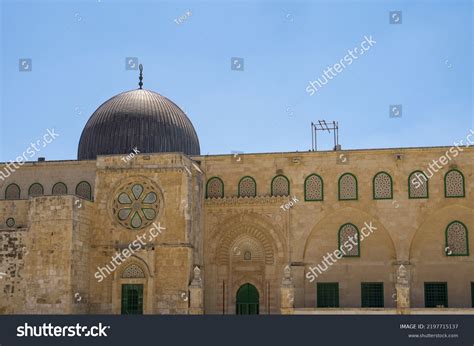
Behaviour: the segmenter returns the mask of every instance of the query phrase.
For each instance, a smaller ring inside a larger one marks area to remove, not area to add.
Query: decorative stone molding
[[[279,207],[280,205],[285,203],[290,200],[290,196],[266,196],[246,197],[242,197],[232,196],[234,197],[214,198],[209,198],[205,200],[205,204],[207,207],[222,206],[229,206],[252,205],[274,205]]]
[[[409,264],[404,265],[403,263],[398,266],[396,273],[396,278],[395,283],[397,302],[397,308],[402,310],[410,308],[410,279]],[[408,270],[407,268],[408,265]]]
[[[293,283],[293,279],[291,273],[291,268],[289,264],[284,267],[283,274],[282,283],[280,287],[280,308],[281,314],[292,314],[294,308],[295,288]]]
[[[258,228],[246,225],[242,226],[238,226],[227,233],[225,235],[222,239],[217,253],[217,262],[221,264],[228,264],[229,260],[229,256],[231,252],[231,248],[234,243],[236,238],[243,234],[245,234],[252,238],[257,240],[257,242],[261,244],[264,250],[266,264],[274,264],[274,250],[272,244],[272,240],[260,230]]]
[[[193,270],[193,279],[191,283],[191,286],[194,287],[202,287],[202,282],[201,271],[199,267],[197,266],[195,266]]]
[[[202,286],[202,282],[201,271],[199,267],[195,265],[193,272],[193,279],[191,283],[188,288],[190,301],[189,304],[189,314],[204,314],[204,290]]]

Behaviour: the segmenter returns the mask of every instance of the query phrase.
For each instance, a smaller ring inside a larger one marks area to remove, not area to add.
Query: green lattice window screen
[[[425,292],[425,307],[429,308],[438,307],[448,307],[448,301],[447,282],[427,282],[424,284]]]
[[[384,307],[383,283],[361,283],[361,307]]]
[[[122,287],[122,291],[121,314],[143,314],[143,284],[123,284]]]
[[[339,307],[339,288],[338,283],[317,283],[317,307],[322,308],[326,308]]]

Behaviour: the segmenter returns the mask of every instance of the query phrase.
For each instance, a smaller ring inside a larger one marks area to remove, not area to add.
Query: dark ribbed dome
[[[140,153],[175,152],[182,152],[189,155],[200,155],[199,141],[192,123],[183,111],[174,103],[160,94],[145,89],[137,89],[116,95],[104,103],[92,114],[83,131],[79,142],[78,155],[78,160],[96,159],[97,155],[120,154],[128,154],[132,152],[133,148],[137,147]]]

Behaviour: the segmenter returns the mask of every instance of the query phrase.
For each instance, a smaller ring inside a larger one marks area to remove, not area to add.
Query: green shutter
[[[425,292],[425,307],[429,308],[441,306],[448,307],[448,301],[447,282],[425,282],[424,286]]]
[[[124,284],[122,286],[121,309],[121,314],[143,314],[143,284]]]
[[[317,283],[317,307],[322,308],[326,308],[339,307],[339,288],[338,283]]]
[[[361,307],[384,307],[384,302],[383,283],[361,283]]]

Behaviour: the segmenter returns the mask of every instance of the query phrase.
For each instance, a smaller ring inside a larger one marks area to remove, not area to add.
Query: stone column
[[[190,304],[189,305],[189,314],[196,315],[200,314],[204,314],[204,291],[202,285],[201,270],[196,266],[193,271],[194,275],[193,279],[189,287]]]
[[[407,264],[406,262],[404,266],[403,262],[398,268],[396,274],[395,286],[396,290],[397,302],[397,310],[399,310],[399,313],[407,313],[410,307],[410,278],[409,271],[406,266]]]
[[[281,314],[293,314],[294,306],[294,296],[295,290],[291,274],[291,268],[288,264],[284,269],[284,273],[281,286],[280,287],[280,308]]]

